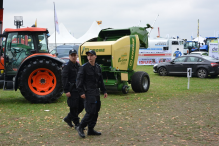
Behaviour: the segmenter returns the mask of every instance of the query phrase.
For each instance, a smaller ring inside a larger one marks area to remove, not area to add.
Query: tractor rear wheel
[[[150,84],[150,80],[149,75],[145,72],[141,71],[137,71],[139,72],[135,72],[132,77],[131,85],[134,92],[147,92],[149,88]]]
[[[36,60],[31,62],[25,66],[24,66],[23,70],[20,75],[19,89],[20,89],[22,95],[29,101],[33,103],[49,103],[57,99],[61,96],[63,91],[62,87],[61,78],[61,68],[54,62],[53,61],[44,59],[40,60]]]

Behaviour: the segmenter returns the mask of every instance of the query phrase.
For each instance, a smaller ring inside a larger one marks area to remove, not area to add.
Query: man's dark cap
[[[92,50],[90,50],[86,52],[86,54],[90,53],[94,55],[96,55],[96,52]]]
[[[77,54],[77,51],[74,49],[73,49],[69,51],[69,55],[73,54],[73,53]]]

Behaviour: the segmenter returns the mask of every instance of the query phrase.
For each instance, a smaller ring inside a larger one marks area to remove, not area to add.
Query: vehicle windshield
[[[73,49],[72,48],[60,49],[57,48],[58,57],[60,58],[65,56],[69,56],[69,50]]]
[[[218,60],[214,58],[209,56],[202,56],[204,59],[209,60]]]
[[[198,43],[196,42],[187,42],[184,44],[184,48],[192,47],[197,48],[198,48]]]
[[[70,46],[71,45],[67,46],[68,45],[64,46],[58,46],[57,49],[58,57],[61,58],[67,56],[69,56],[69,51],[73,49],[77,51],[78,51],[79,46],[78,45]]]
[[[209,38],[206,40],[206,44],[209,45],[209,43],[218,43],[218,42],[217,38]]]
[[[12,32],[14,33],[9,33],[7,39],[5,43],[5,55],[7,56],[8,62],[6,65],[6,70],[7,74],[15,74],[15,73],[17,69],[20,65],[23,60],[30,55],[33,50],[34,50],[34,46],[33,39],[32,35],[27,32]]]
[[[38,51],[42,53],[48,53],[49,52],[48,49],[47,45],[48,47],[47,42],[47,37],[45,33],[40,33],[42,34],[38,34],[37,37],[37,41],[39,42],[38,47]]]

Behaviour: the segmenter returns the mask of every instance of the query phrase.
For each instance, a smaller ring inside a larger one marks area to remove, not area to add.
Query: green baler
[[[108,90],[117,90],[121,91],[126,94],[129,90],[129,84],[131,84],[133,91],[138,92],[147,92],[149,88],[150,84],[150,80],[149,75],[145,72],[141,71],[135,72],[137,64],[139,49],[141,47],[146,47],[147,49],[148,43],[148,33],[146,28],[140,27],[133,27],[126,29],[105,29],[101,30],[97,38],[92,39],[82,44],[79,48],[79,58],[81,65],[88,61],[87,59],[86,52],[90,50],[94,50],[97,55],[96,63],[98,63],[101,67],[105,85]]]

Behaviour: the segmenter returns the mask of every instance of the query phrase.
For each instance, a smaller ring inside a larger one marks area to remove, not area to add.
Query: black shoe
[[[76,129],[78,133],[81,138],[85,138],[85,135],[82,127],[80,126],[79,125]]]
[[[77,130],[77,127],[80,125],[75,125],[75,130]],[[86,130],[84,127],[83,130]]]
[[[101,132],[98,132],[93,129],[89,129],[88,127],[88,130],[87,135],[101,135]]]
[[[66,116],[63,120],[71,127],[74,127],[71,120],[67,117]]]
[[[75,130],[77,130],[77,128],[79,125],[80,124],[75,124]]]

